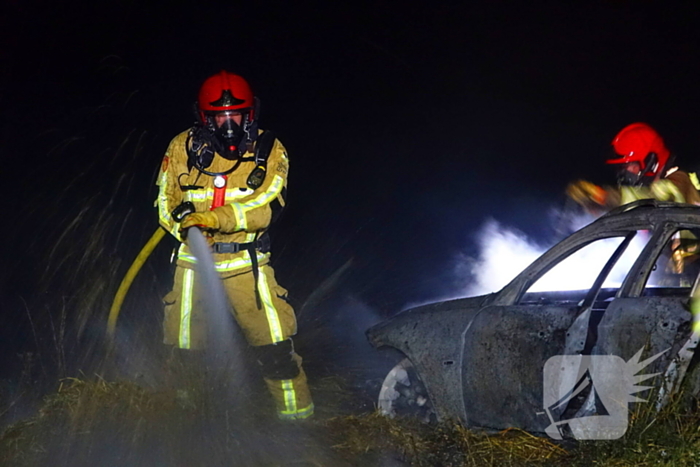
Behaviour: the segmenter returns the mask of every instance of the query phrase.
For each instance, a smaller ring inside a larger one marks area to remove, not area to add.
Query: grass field
[[[302,465],[331,466],[530,466],[689,466],[700,465],[700,414],[682,409],[675,403],[658,413],[652,410],[652,404],[638,404],[627,433],[622,439],[613,441],[558,442],[514,429],[493,433],[472,431],[453,421],[430,425],[407,419],[390,420],[372,412],[350,414],[358,402],[338,378],[326,378],[313,384],[319,410],[315,419],[296,424],[278,422],[270,410],[266,395],[254,388],[244,398],[247,404],[230,404],[215,386],[193,384],[185,399],[174,389],[152,390],[127,382],[108,382],[96,377],[91,379],[64,379],[57,392],[46,397],[36,415],[5,428],[0,438],[0,465],[17,466],[72,465],[187,466],[212,465],[269,466]]]

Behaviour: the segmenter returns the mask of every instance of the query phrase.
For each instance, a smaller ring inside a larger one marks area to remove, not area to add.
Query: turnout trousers
[[[263,371],[265,382],[275,402],[280,419],[303,419],[312,415],[314,409],[306,377],[301,364],[301,358],[294,352],[290,339],[296,332],[296,319],[293,307],[286,301],[287,291],[276,283],[273,267],[267,264],[259,267],[258,289],[260,296],[261,308],[257,307],[253,271],[221,277],[223,284],[232,306],[232,312],[248,343],[254,347]],[[164,343],[183,349],[203,349],[206,345],[207,322],[204,314],[199,281],[195,270],[177,266],[175,274],[173,289],[165,298]],[[280,368],[280,361],[274,354],[280,354],[281,349],[289,358],[281,363],[282,371],[266,370],[266,366]]]

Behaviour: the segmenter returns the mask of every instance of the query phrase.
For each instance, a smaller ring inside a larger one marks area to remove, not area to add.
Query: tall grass
[[[59,378],[76,375],[80,370],[89,373],[99,368],[107,313],[118,284],[133,258],[158,225],[152,206],[155,195],[154,179],[167,141],[158,137],[142,116],[148,113],[147,103],[140,99],[137,91],[126,87],[126,80],[115,78],[114,67],[106,66],[91,75],[92,103],[87,99],[48,104],[30,125],[17,125],[16,132],[1,142],[6,156],[26,161],[26,170],[16,171],[7,189],[15,206],[11,222],[6,224],[2,245],[5,270],[0,281],[4,307],[0,322],[0,340],[7,355],[18,356],[17,361],[5,361],[4,386],[9,388],[0,400],[0,420],[20,404],[9,405],[21,394],[35,396],[55,388]],[[135,287],[137,296],[125,305],[133,311],[125,313],[128,319],[136,314],[133,309],[138,308],[149,326],[156,319],[150,315],[168,283],[151,269]]]

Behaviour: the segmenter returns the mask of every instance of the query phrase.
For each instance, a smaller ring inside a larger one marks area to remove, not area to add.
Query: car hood
[[[369,342],[375,347],[390,346],[398,348],[406,353],[407,347],[411,347],[409,340],[414,338],[425,339],[426,333],[431,334],[435,332],[435,328],[440,328],[442,337],[446,325],[456,319],[463,325],[465,316],[474,314],[492,301],[495,294],[489,294],[480,296],[463,298],[430,304],[408,309],[399,313],[393,317],[369,328],[366,332]],[[460,334],[465,329],[461,326]]]

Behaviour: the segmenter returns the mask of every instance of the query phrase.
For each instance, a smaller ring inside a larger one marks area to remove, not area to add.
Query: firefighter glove
[[[209,211],[197,212],[187,215],[183,220],[180,226],[180,230],[181,232],[190,227],[196,226],[202,230],[216,231],[220,228],[219,219],[215,212]]]
[[[607,194],[605,189],[590,182],[581,180],[569,184],[566,190],[567,195],[574,201],[583,206],[587,206],[596,205],[601,206],[605,204]]]

